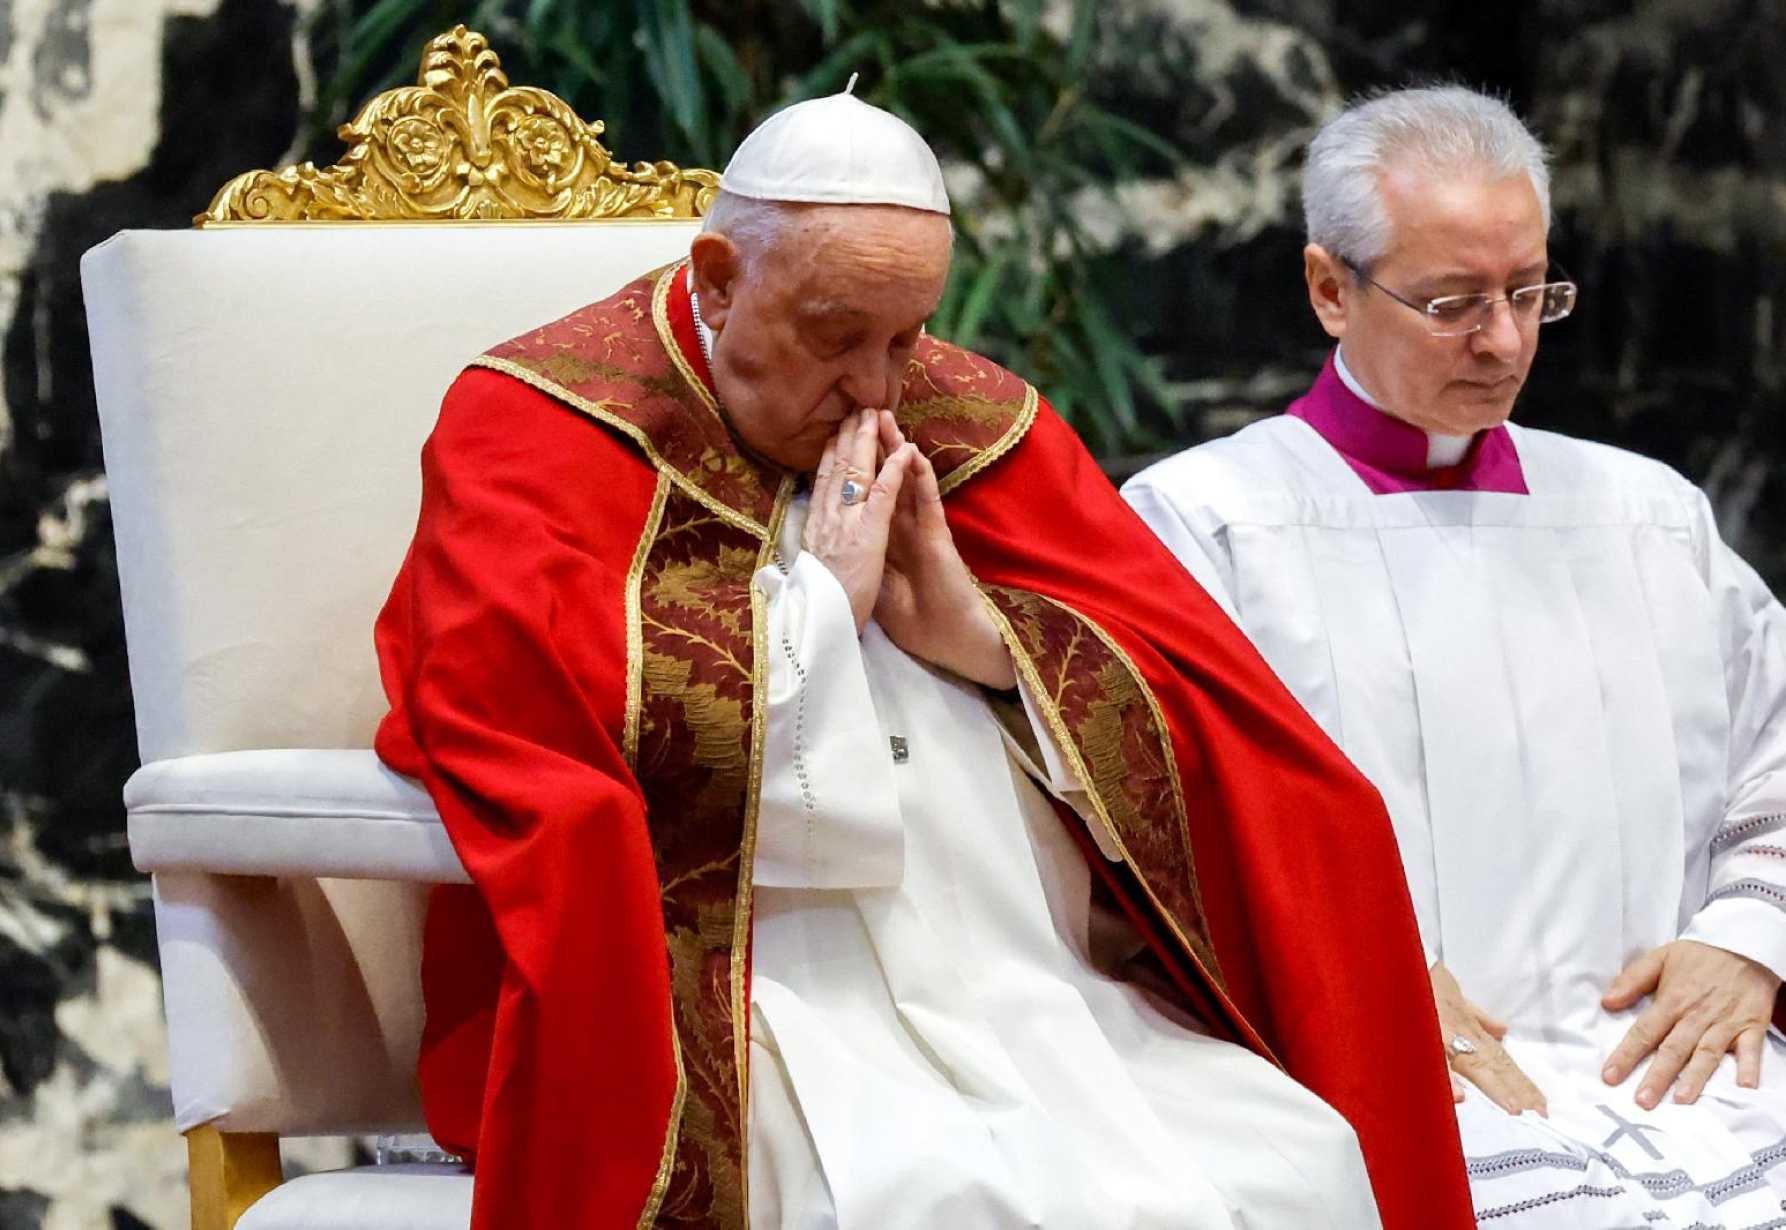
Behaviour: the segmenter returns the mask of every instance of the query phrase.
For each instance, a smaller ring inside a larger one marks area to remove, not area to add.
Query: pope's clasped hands
[[[846,416],[813,473],[809,511],[802,532],[802,549],[815,555],[835,575],[848,596],[859,633],[872,617],[900,650],[990,688],[1009,689],[1017,682],[1013,662],[988,606],[956,548],[946,520],[937,476],[929,459],[902,434],[891,411],[863,409]]]

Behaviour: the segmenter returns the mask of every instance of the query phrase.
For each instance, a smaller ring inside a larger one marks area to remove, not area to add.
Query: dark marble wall
[[[272,0],[0,0],[0,1228],[184,1226],[184,1148],[171,1127],[149,884],[129,864],[120,791],[137,760],[117,584],[78,269],[79,255],[122,227],[184,227],[224,178],[283,158],[297,128],[300,104],[291,8]]]
[[[1132,272],[1125,320],[1193,400],[1198,434],[1214,434],[1279,407],[1307,383],[1326,349],[1301,292],[1295,177],[1300,148],[1322,116],[1355,90],[1416,77],[1460,79],[1506,91],[1557,149],[1555,254],[1584,285],[1577,317],[1547,332],[1521,418],[1659,455],[1708,486],[1730,538],[1777,584],[1786,580],[1786,494],[1777,475],[1786,366],[1786,12],[1774,0],[1567,0],[1495,5],[1297,0],[1109,0],[1099,5],[1103,49],[1087,85],[1096,97],[1188,148],[1194,165],[1176,180],[1134,183],[1084,202],[1111,259]],[[107,508],[76,264],[81,252],[121,227],[181,227],[229,174],[291,156],[313,70],[300,25],[309,6],[269,0],[0,0],[0,1227],[182,1225],[181,1149],[169,1126],[148,888],[130,869],[118,792],[136,760]]]

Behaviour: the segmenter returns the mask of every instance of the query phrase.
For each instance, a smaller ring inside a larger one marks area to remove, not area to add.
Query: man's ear
[[[1336,340],[1343,338],[1346,331],[1348,311],[1355,293],[1356,285],[1348,268],[1336,257],[1321,245],[1310,243],[1304,248],[1305,276],[1311,305],[1324,330]]]
[[[702,319],[715,333],[722,329],[734,303],[738,279],[742,269],[741,252],[731,239],[722,234],[703,232],[694,239],[689,253],[693,278],[692,288],[699,298]]]

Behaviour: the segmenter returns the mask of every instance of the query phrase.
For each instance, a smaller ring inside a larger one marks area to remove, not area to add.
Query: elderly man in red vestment
[[[377,739],[384,760],[425,782],[474,883],[436,897],[425,946],[424,1101],[436,1137],[474,1162],[474,1226],[905,1227],[1462,1227],[1471,1223],[1447,1078],[1411,908],[1381,802],[1112,489],[1070,431],[1021,378],[924,334],[945,282],[952,236],[940,171],[925,143],[897,118],[843,94],[782,111],[741,146],[690,258],[481,356],[452,387],[424,456],[424,500],[416,537],[377,630],[391,711]]]

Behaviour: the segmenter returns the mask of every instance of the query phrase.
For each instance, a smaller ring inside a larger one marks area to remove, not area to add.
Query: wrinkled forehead
[[[802,212],[781,239],[776,262],[800,299],[832,307],[872,312],[885,299],[904,300],[939,294],[947,275],[952,247],[952,226],[945,215],[896,206],[827,206]]]
[[[865,259],[901,255],[911,264],[948,259],[954,232],[949,217],[934,212],[893,205],[821,205],[804,207],[795,216],[785,239],[798,256],[809,261]]]
[[[1529,175],[1522,171],[1504,175],[1487,168],[1468,167],[1441,169],[1402,159],[1388,163],[1378,174],[1378,185],[1389,227],[1389,243],[1384,262],[1456,265],[1487,270],[1518,269],[1545,262],[1547,237],[1542,204]]]

